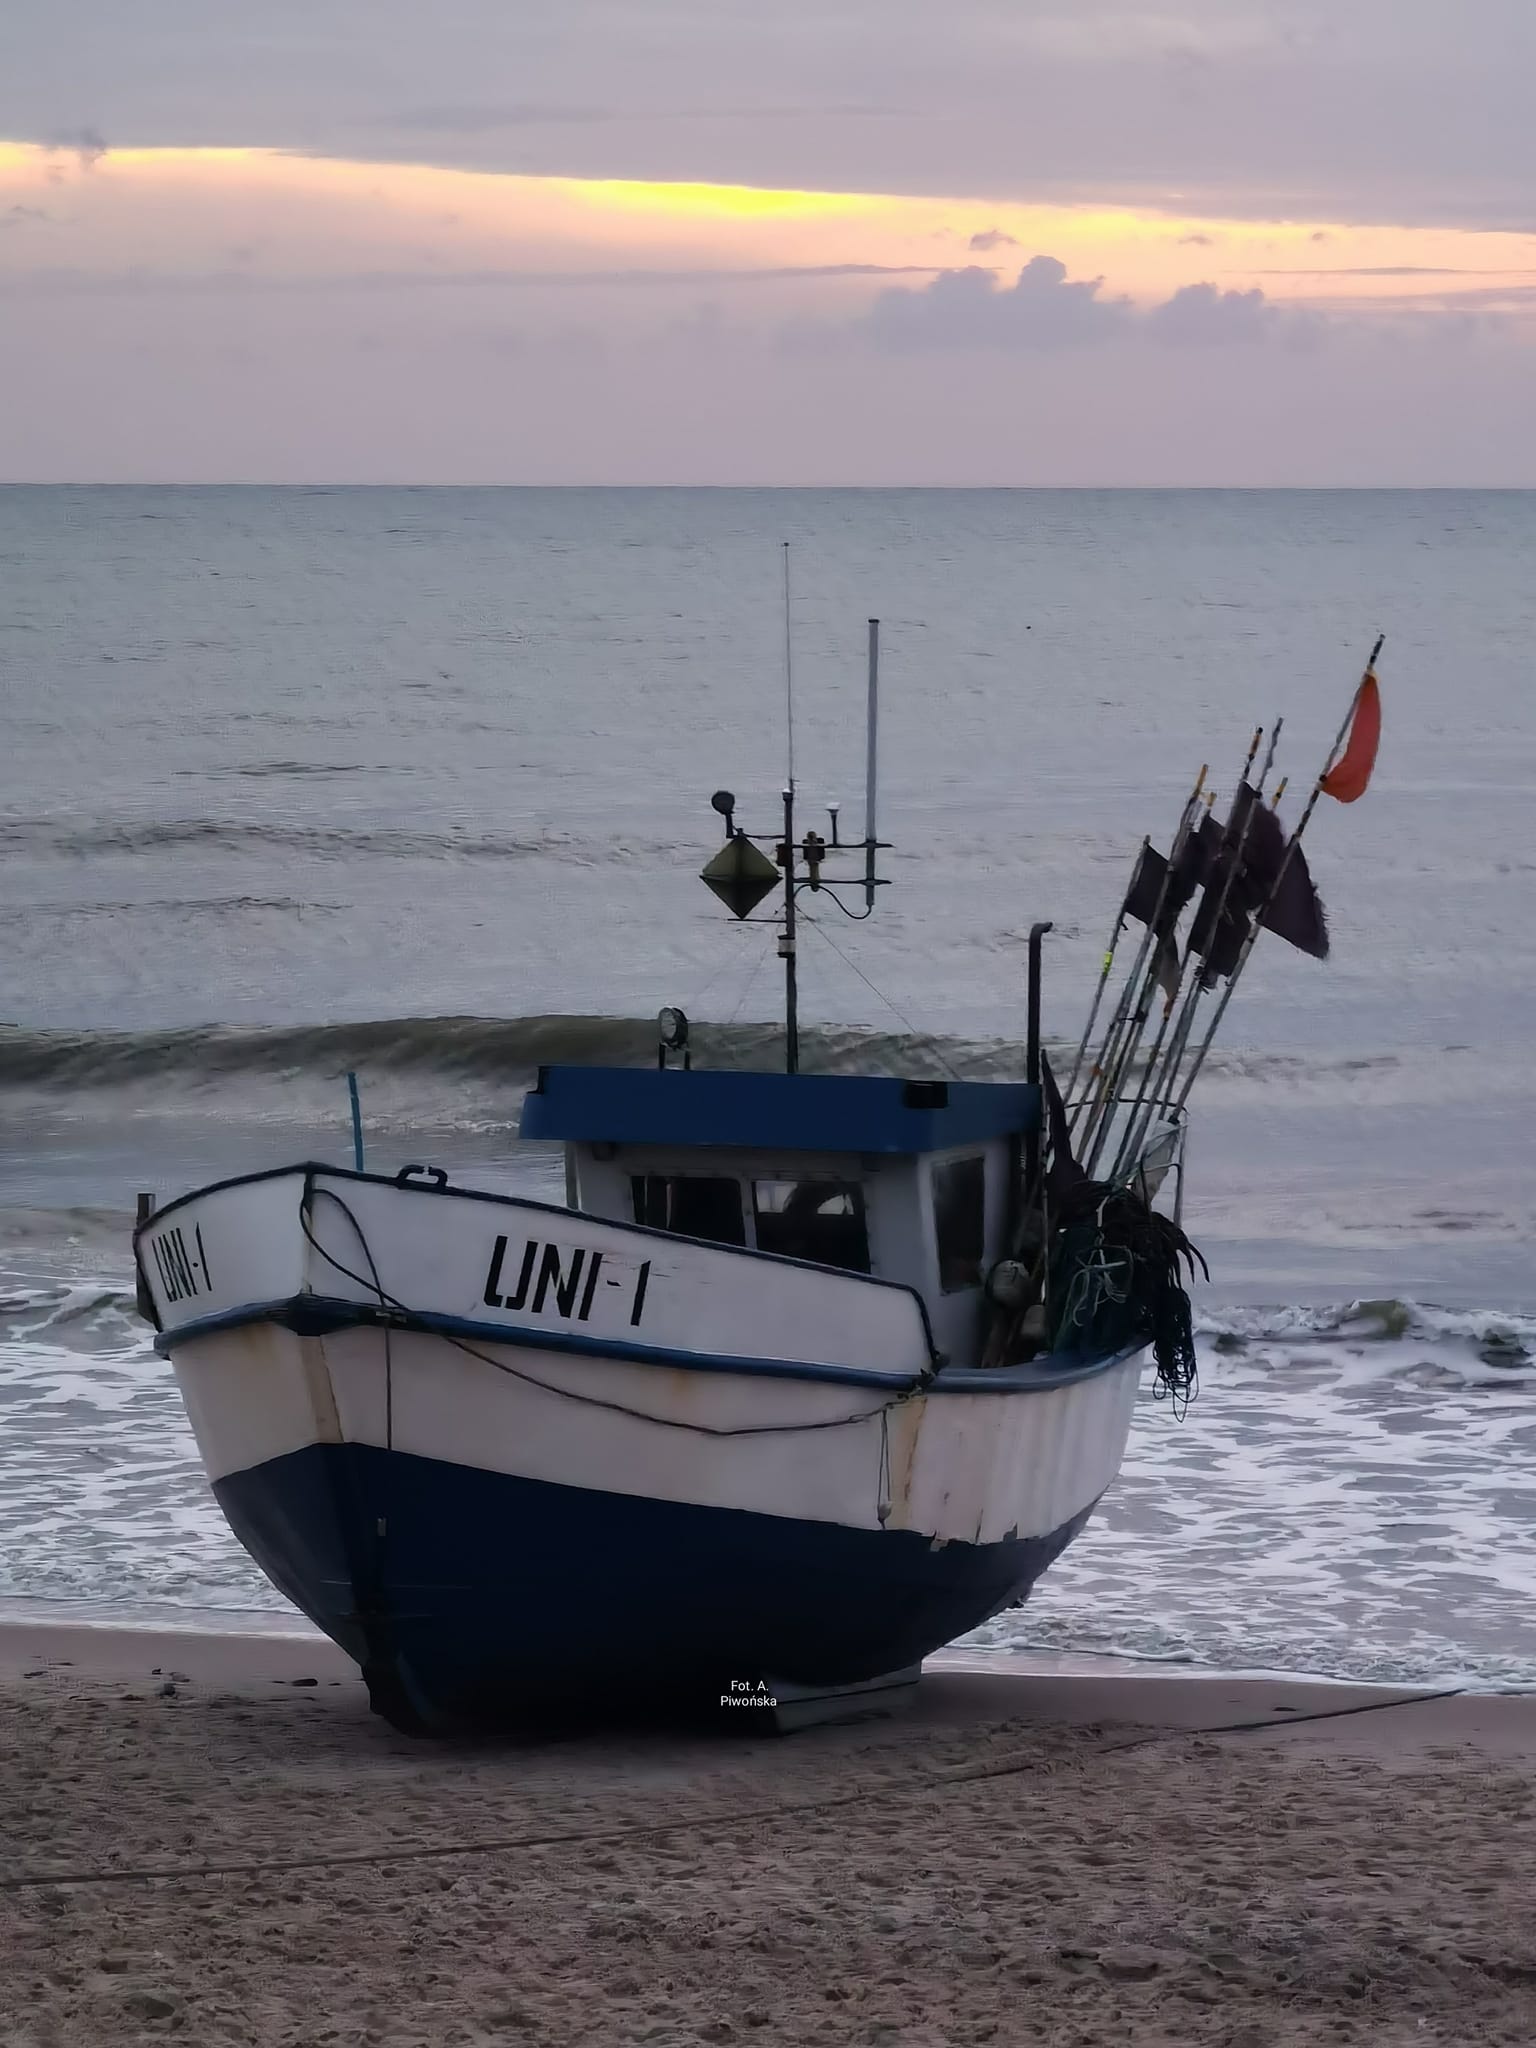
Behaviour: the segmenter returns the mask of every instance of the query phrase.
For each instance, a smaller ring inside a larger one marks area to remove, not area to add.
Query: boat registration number
[[[588,1322],[600,1298],[599,1290],[614,1289],[627,1298],[629,1326],[638,1326],[642,1322],[651,1269],[649,1259],[633,1269],[622,1265],[615,1271],[605,1252],[587,1247],[568,1247],[531,1237],[508,1259],[509,1237],[499,1234],[493,1244],[482,1297],[487,1307]]]

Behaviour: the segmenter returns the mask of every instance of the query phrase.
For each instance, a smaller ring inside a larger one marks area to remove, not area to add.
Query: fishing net
[[[1209,1279],[1205,1259],[1174,1220],[1156,1212],[1133,1190],[1085,1178],[1057,1199],[1059,1238],[1052,1264],[1051,1298],[1058,1308],[1052,1348],[1105,1350],[1150,1343],[1156,1366],[1155,1397],[1172,1399],[1176,1414],[1182,1415],[1198,1387],[1190,1301],[1183,1278],[1193,1280],[1196,1264]]]

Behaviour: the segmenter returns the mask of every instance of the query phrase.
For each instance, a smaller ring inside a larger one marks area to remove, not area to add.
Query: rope
[[[610,1828],[521,1835],[458,1844],[430,1844],[239,1863],[29,1872],[0,1876],[0,1893],[37,1888],[231,1877],[257,1877],[323,1869],[353,1868],[473,1857],[580,1844],[604,1844],[669,1834],[702,1826],[734,1826],[841,1808],[868,1801],[911,1799],[962,1784],[1015,1776],[1039,1767],[1040,1756],[1032,1755],[992,1765],[965,1766],[931,1776],[926,1782],[892,1784],[887,1781],[814,1800]],[[1084,1763],[1183,1737],[1293,1728],[1308,1723],[1428,1704],[1464,1695],[1465,1687],[1297,1715],[1185,1729],[1167,1729],[1113,1743],[1096,1744],[1073,1762]]]
[[[769,957],[769,948],[765,945],[751,966],[736,1002],[725,1022],[727,1027],[734,1023],[748,996],[763,965]]]
[[[950,1078],[959,1081],[960,1077],[938,1049],[930,1035],[923,1034],[899,1008],[892,999],[869,978],[832,938],[830,933],[806,910],[802,909],[801,914],[806,922],[829,946],[842,961],[875,996],[888,1007],[912,1038],[928,1037],[929,1050]]]
[[[1093,1248],[1081,1261],[1074,1271],[1063,1308],[1063,1322],[1077,1329],[1085,1329],[1095,1320],[1105,1305],[1123,1306],[1129,1298],[1132,1262],[1128,1254],[1110,1255],[1102,1234],[1102,1202],[1096,1219],[1099,1233],[1095,1238]]]
[[[1181,1283],[1181,1261],[1192,1276],[1197,1263],[1205,1271],[1205,1260],[1176,1223],[1151,1209],[1133,1190],[1087,1178],[1059,1196],[1060,1229],[1073,1266],[1065,1291],[1065,1311],[1074,1328],[1084,1329],[1106,1311],[1121,1310],[1134,1333],[1153,1346],[1157,1372],[1153,1398],[1171,1398],[1175,1415],[1181,1421],[1199,1386],[1189,1298]],[[1092,1232],[1082,1249],[1073,1248],[1072,1232]]]
[[[328,1195],[342,1209],[353,1229],[368,1265],[372,1286],[383,1304],[384,1293],[376,1264],[366,1237],[350,1207],[329,1189],[315,1189],[311,1192]],[[393,1450],[393,1433],[392,1343],[390,1326],[386,1322],[382,1327],[384,1342],[386,1411],[386,1449]],[[307,1218],[301,1205],[301,1224],[309,1241],[317,1250],[321,1249],[309,1230]]]
[[[626,1404],[551,1383],[495,1357],[464,1340],[442,1333],[435,1333],[459,1351],[497,1371],[558,1398],[653,1425],[717,1439],[798,1434],[851,1426],[884,1417],[924,1390],[926,1380],[877,1407],[846,1415],[807,1422],[720,1427],[636,1410]],[[374,1290],[381,1308],[409,1318],[410,1308],[387,1292],[377,1278],[377,1268],[370,1254],[367,1261],[375,1276],[371,1282],[342,1263],[316,1239],[304,1208],[300,1209],[301,1230],[312,1248],[334,1269],[355,1285]],[[348,1204],[330,1188],[315,1187],[313,1193],[327,1197],[343,1211],[367,1253],[366,1237]]]

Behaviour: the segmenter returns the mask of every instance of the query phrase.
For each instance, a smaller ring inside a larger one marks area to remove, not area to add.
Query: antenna
[[[738,919],[746,921],[769,896],[782,889],[782,907],[757,921],[779,924],[778,953],[785,970],[786,1070],[794,1075],[799,1065],[796,896],[801,887],[828,894],[845,914],[859,921],[871,914],[878,889],[888,882],[876,873],[877,855],[887,845],[877,838],[876,772],[877,757],[879,620],[868,620],[867,762],[863,877],[826,871],[830,854],[847,854],[852,865],[861,843],[839,839],[839,805],[830,802],[831,845],[814,830],[797,837],[795,807],[790,543],[783,547],[784,643],[788,772],[782,791],[782,836],[752,835],[735,823],[735,798],[729,790],[716,790],[710,803],[726,824],[726,844],[705,864],[700,877]],[[839,892],[859,888],[861,878],[865,900],[863,911],[852,909]],[[773,858],[756,842],[759,836],[775,849]]]
[[[794,763],[794,718],[791,613],[790,545],[787,540],[782,543],[784,628],[784,659],[786,702],[787,757],[787,782],[789,790],[793,792],[795,780]]]
[[[877,840],[876,811],[878,711],[879,620],[872,618],[868,621],[867,743],[866,752],[865,846],[866,850],[865,900],[868,909],[874,908],[876,880],[875,871]]]

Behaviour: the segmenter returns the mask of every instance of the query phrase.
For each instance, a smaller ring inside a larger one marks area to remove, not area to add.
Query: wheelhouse
[[[1039,1089],[1027,1084],[561,1066],[544,1068],[523,1107],[522,1136],[565,1145],[569,1203],[591,1215],[908,1285],[924,1300],[936,1343],[957,1364],[978,1359],[985,1320],[984,1280],[1012,1236],[1022,1146],[1040,1122]]]

